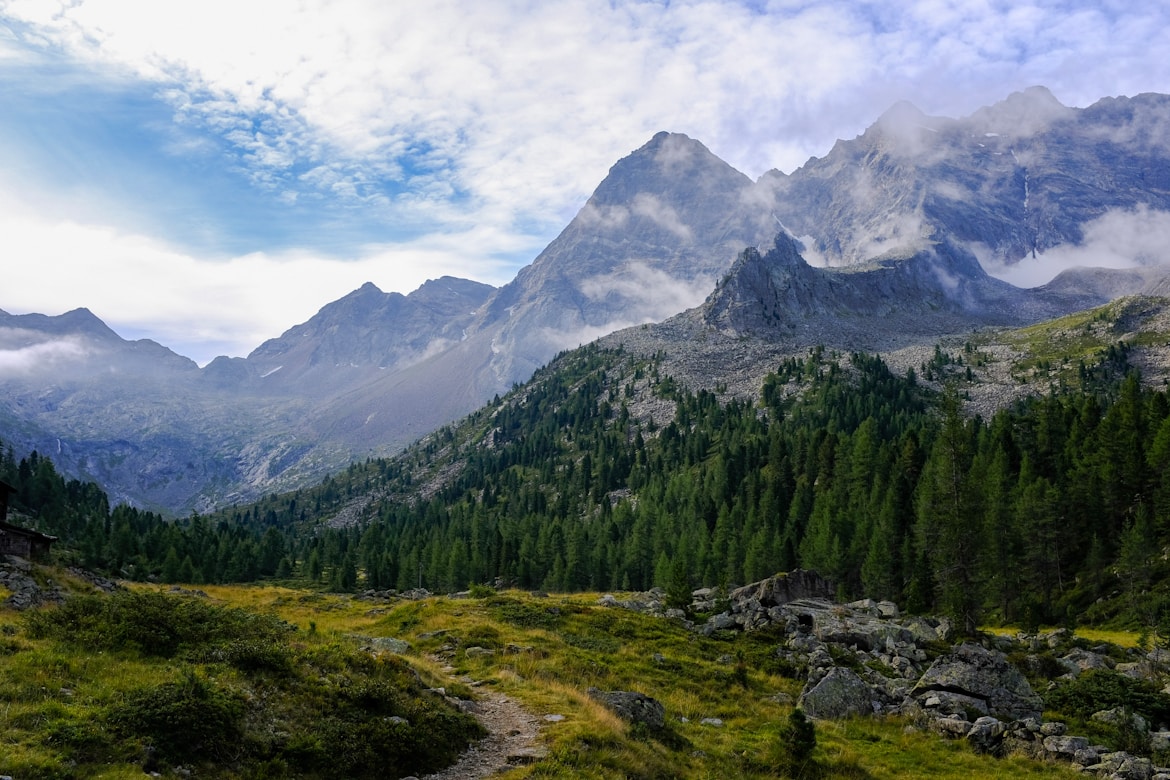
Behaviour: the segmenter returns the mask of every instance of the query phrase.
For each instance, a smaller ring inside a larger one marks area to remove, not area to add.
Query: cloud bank
[[[1081,244],[1056,247],[1034,257],[1027,257],[1014,264],[1005,264],[990,257],[990,253],[976,248],[975,253],[987,273],[1020,287],[1036,287],[1047,283],[1063,270],[1080,267],[1095,267],[1113,269],[1124,269],[1160,266],[1170,268],[1170,213],[1142,206],[1135,209],[1115,209],[1084,225],[1084,236]]]

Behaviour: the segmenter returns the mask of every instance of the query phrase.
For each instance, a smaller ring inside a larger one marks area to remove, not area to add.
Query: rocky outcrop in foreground
[[[795,571],[731,591],[724,599],[709,589],[695,591],[694,612],[717,613],[692,629],[709,636],[722,632],[768,630],[777,636],[776,656],[807,677],[798,705],[812,718],[825,719],[877,715],[898,716],[944,737],[967,740],[975,750],[997,756],[1019,752],[1031,757],[1072,763],[1089,775],[1124,780],[1170,780],[1170,768],[1156,767],[1149,758],[1091,743],[1089,739],[1068,734],[1065,723],[1041,720],[1044,703],[1021,670],[1007,656],[1037,665],[1041,654],[1054,654],[1069,678],[1092,669],[1106,668],[1137,678],[1153,679],[1168,668],[1165,652],[1133,653],[1133,661],[1118,663],[1102,648],[1091,650],[1071,646],[1071,634],[1063,631],[1032,637],[989,637],[955,644],[955,629],[947,619],[903,615],[894,603],[865,600],[843,605],[831,601],[832,586],[813,572]],[[661,591],[653,591],[620,601],[611,596],[602,597],[601,604],[686,619],[682,610],[665,610]],[[1170,750],[1170,731],[1158,731],[1136,718],[1132,726],[1145,736],[1149,753]],[[1109,710],[1094,714],[1096,720],[1134,718],[1133,714]]]

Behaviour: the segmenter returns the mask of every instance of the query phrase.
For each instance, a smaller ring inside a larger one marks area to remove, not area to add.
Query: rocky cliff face
[[[814,159],[788,176],[773,170],[758,183],[774,200],[776,214],[795,235],[812,237],[813,249],[831,265],[861,263],[892,248],[918,248],[928,241],[949,238],[979,252],[988,261],[1011,263],[1062,245],[1080,243],[1087,223],[1112,211],[1146,207],[1162,211],[1170,209],[1170,95],[1146,94],[1131,98],[1106,98],[1084,110],[1064,107],[1045,89],[1037,86],[963,119],[928,117],[907,103],[893,107],[859,138],[839,142],[825,158]]]
[[[928,244],[914,253],[891,253],[874,262],[845,269],[810,267],[801,254],[802,246],[789,235],[779,234],[773,248],[762,254],[755,248],[746,249],[701,308],[684,316],[697,320],[703,328],[734,338],[749,336],[769,342],[785,342],[795,347],[823,343],[854,349],[882,351],[936,336],[989,325],[1003,326],[1030,323],[1108,301],[1094,291],[1081,292],[1074,289],[1022,290],[988,276],[970,253],[950,242]]]

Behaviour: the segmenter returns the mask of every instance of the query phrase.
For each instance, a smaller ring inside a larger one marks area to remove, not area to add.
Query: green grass
[[[159,657],[131,644],[120,649],[103,648],[92,638],[84,647],[36,629],[37,623],[0,610],[0,637],[16,646],[0,656],[0,771],[21,778],[142,777],[144,739],[165,747],[170,736],[164,728],[146,736],[126,703],[167,714],[175,701],[195,706],[242,747],[266,744],[274,729],[309,734],[296,713],[346,712],[358,700],[395,698],[394,687],[442,686],[460,697],[506,693],[539,718],[555,713],[564,719],[542,723],[540,739],[548,754],[543,760],[508,771],[506,778],[763,778],[780,776],[779,736],[802,685],[773,655],[778,638],[760,634],[719,639],[702,637],[673,622],[596,605],[596,593],[542,598],[513,592],[489,593],[474,599],[429,598],[423,601],[383,604],[281,587],[204,587],[210,598],[196,600],[214,609],[247,611],[230,617],[243,626],[290,624],[285,655],[244,648],[238,658],[225,650],[235,638],[176,644],[172,656]],[[914,729],[898,718],[819,722],[813,762],[794,773],[800,777],[868,778],[1075,777],[1071,769],[1017,758],[995,759]],[[310,764],[299,770],[293,755],[236,763],[211,733],[211,762],[181,755],[166,766],[195,766],[202,777],[340,776]],[[667,727],[658,734],[624,723],[586,694],[588,688],[636,690],[661,700],[667,712]],[[315,737],[331,744],[330,755],[362,750],[371,737],[356,718],[337,717]],[[361,637],[394,637],[411,643],[403,658],[360,654]],[[297,749],[310,754],[318,745],[305,736]],[[723,727],[701,725],[702,718],[721,718]],[[493,651],[490,655],[466,654],[473,645]],[[255,701],[269,705],[265,715],[256,714]]]
[[[447,765],[483,729],[429,690],[430,683],[401,658],[364,653],[355,640],[336,634],[300,631],[272,612],[237,608],[230,603],[137,589],[109,596],[78,596],[61,607],[30,611],[15,620],[7,613],[0,628],[7,647],[0,661],[0,773],[23,779],[142,775],[143,770],[172,774],[183,767],[202,777],[368,777],[429,772]]]
[[[1158,346],[1170,343],[1170,334],[1145,325],[1134,332],[1133,322],[1148,319],[1151,299],[1138,297],[1121,299],[1097,308],[1076,313],[1002,334],[1004,341],[1025,353],[1026,357],[1016,362],[1015,373],[1035,379],[1044,378],[1071,382],[1077,377],[1079,364],[1082,360],[1088,366],[1094,365],[1109,347],[1124,339],[1131,347]]]

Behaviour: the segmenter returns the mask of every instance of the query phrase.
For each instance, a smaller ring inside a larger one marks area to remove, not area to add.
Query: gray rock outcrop
[[[1039,716],[1043,708],[1043,701],[1035,693],[1022,673],[1008,662],[1003,653],[967,643],[955,648],[953,652],[936,660],[915,685],[912,694],[920,701],[932,694],[941,693],[963,696],[970,700],[979,711],[1013,720]]]

